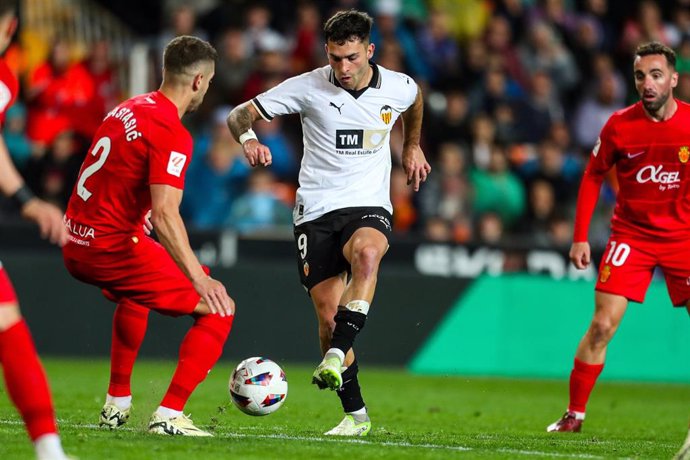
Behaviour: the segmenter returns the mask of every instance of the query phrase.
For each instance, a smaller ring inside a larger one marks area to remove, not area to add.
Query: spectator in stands
[[[293,35],[294,37],[294,44],[291,54],[291,73],[296,74],[300,74],[312,69],[326,64],[322,46],[323,40],[321,36],[321,27],[322,21],[320,13],[315,3],[311,1],[303,1],[298,4],[297,9],[297,21]]]
[[[558,92],[554,86],[549,72],[541,70],[533,71],[530,79],[529,94],[515,104],[515,117],[517,121],[517,131],[522,142],[534,144],[547,137],[553,123],[564,120],[565,114]]]
[[[476,241],[478,243],[492,246],[499,245],[504,242],[504,231],[505,233],[504,223],[501,217],[496,212],[484,212],[479,215],[477,222]]]
[[[433,76],[432,72],[425,60],[420,59],[421,53],[413,34],[409,28],[401,21],[399,17],[401,5],[399,0],[381,0],[375,3],[374,8],[375,19],[371,34],[371,41],[377,49],[383,49],[390,42],[395,43],[400,47],[405,67],[404,71],[417,80],[423,82],[428,82]]]
[[[250,169],[244,158],[242,147],[232,137],[225,124],[225,116],[228,111],[227,107],[221,107],[216,112],[210,144],[207,151],[202,151],[195,154],[186,174],[186,185],[181,208],[181,213],[190,226],[200,229],[209,229],[226,227],[229,218],[230,210],[235,199],[243,192]]]
[[[296,183],[299,166],[299,157],[284,130],[283,118],[277,117],[270,122],[263,120],[258,120],[255,124],[255,130],[262,140],[262,143],[270,149],[272,156],[272,162],[271,169],[276,178],[283,181]],[[272,84],[271,87],[276,85]]]
[[[28,116],[27,135],[33,141],[47,146],[51,144],[57,135],[67,129],[72,130],[78,129],[83,126],[82,122],[89,116],[88,105],[94,97],[95,93],[94,83],[83,66],[71,64],[70,47],[66,41],[58,38],[53,45],[48,60],[36,68],[30,76],[27,94],[29,112]]]
[[[55,136],[53,142],[44,155],[32,157],[27,164],[26,173],[27,184],[43,199],[54,204],[63,209],[66,207],[70,195],[75,185],[84,155],[81,149],[82,145],[75,137],[74,133],[69,130],[64,130]]]
[[[457,43],[449,33],[447,21],[449,19],[438,10],[435,9],[430,12],[428,20],[420,29],[417,36],[417,41],[419,44],[420,57],[424,60],[431,71],[432,79],[432,83],[445,82],[456,79],[459,75],[460,70],[459,65],[459,59],[460,51]]]
[[[616,111],[623,107],[623,101],[617,100],[616,95],[618,91],[617,84],[614,74],[608,74],[601,77],[597,83],[598,86],[596,95],[586,97],[578,108],[573,121],[573,128],[576,142],[582,149],[587,150],[591,149],[597,141],[599,133],[610,116]]]
[[[403,235],[409,234],[417,222],[418,216],[417,210],[413,202],[413,192],[407,183],[407,177],[402,168],[393,168],[391,172],[390,195],[393,208],[393,223],[392,228],[394,234]]]
[[[19,102],[8,108],[5,114],[5,123],[2,136],[15,166],[21,173],[24,173],[28,162],[32,155],[40,154],[40,148],[32,143],[26,135],[26,107]]]
[[[248,49],[250,55],[269,49],[287,51],[287,41],[280,33],[271,28],[271,10],[262,2],[257,1],[251,3],[245,11],[245,28],[244,36]]]
[[[525,192],[523,184],[516,175],[509,170],[506,155],[503,147],[494,144],[491,148],[489,162],[486,170],[476,168],[471,171],[470,178],[473,189],[473,199],[472,206],[476,216],[481,216],[487,213],[494,213],[498,215],[504,227],[509,229],[522,215],[525,208]]]
[[[87,58],[79,64],[91,80],[94,92],[81,113],[83,115],[77,124],[71,127],[88,142],[92,139],[104,116],[122,100],[122,94],[115,67],[110,55],[110,46],[107,40],[98,40],[91,44]]]
[[[248,180],[248,189],[233,202],[227,224],[242,234],[247,234],[263,230],[269,230],[278,226],[282,226],[292,230],[292,210],[280,200],[273,190],[276,184],[275,178],[270,170],[261,168],[252,170]]]
[[[530,28],[527,39],[520,48],[519,53],[523,67],[529,71],[541,71],[547,73],[551,80],[558,95],[561,96],[576,85],[580,76],[572,54],[559,39],[552,26],[545,22],[536,22]]]
[[[242,30],[237,28],[228,28],[221,33],[217,47],[219,53],[219,57],[216,67],[216,71],[210,91],[209,101],[213,101],[217,105],[235,105],[241,102],[243,89],[248,78],[254,68],[254,61],[249,51]]]
[[[487,51],[500,56],[508,77],[523,87],[527,85],[528,79],[519,57],[515,43],[510,21],[505,16],[499,15],[495,15],[489,20],[484,39],[487,47]]]
[[[440,145],[447,142],[452,142],[466,144],[470,141],[470,126],[469,105],[465,93],[457,89],[451,88],[443,94],[444,98],[443,111],[439,113],[430,109],[425,117],[424,131],[429,146],[430,158],[434,160]]]
[[[621,39],[621,47],[624,52],[632,56],[637,46],[643,42],[658,41],[662,43],[673,47],[678,44],[680,37],[676,37],[671,26],[663,21],[660,8],[656,1],[652,0],[641,0],[637,6],[636,17],[628,19],[623,28]]]

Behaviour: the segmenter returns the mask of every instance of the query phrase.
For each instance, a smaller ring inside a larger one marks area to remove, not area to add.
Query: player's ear
[[[679,76],[678,72],[673,71],[671,78],[671,86],[672,88],[676,88],[678,81]]]
[[[371,60],[373,58],[375,47],[374,43],[370,43],[367,48],[367,60]]]
[[[192,83],[192,87],[194,91],[198,91],[201,87],[202,79],[203,81],[204,75],[201,73],[197,73],[194,77]]]

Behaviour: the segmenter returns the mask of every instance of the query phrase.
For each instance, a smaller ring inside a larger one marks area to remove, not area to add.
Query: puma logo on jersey
[[[332,102],[331,103],[330,101],[329,106],[336,108],[338,110],[339,114],[343,114],[341,112],[341,109],[344,104],[343,102],[340,106],[338,106]]]
[[[186,162],[187,157],[183,154],[175,151],[171,151],[167,168],[168,173],[177,177],[180,177],[183,168]]]

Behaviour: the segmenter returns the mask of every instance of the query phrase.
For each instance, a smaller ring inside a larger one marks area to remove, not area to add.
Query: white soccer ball
[[[269,359],[260,357],[254,357],[243,360],[234,370],[229,381],[229,392],[232,401],[237,408],[248,415],[259,416],[271,414],[280,408],[287,397],[288,385],[285,373],[279,365]]]

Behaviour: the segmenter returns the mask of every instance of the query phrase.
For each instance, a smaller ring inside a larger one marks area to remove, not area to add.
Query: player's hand
[[[153,225],[151,221],[151,210],[149,210],[145,216],[143,228],[145,234],[149,236],[150,236],[152,231],[153,231]]]
[[[193,282],[194,287],[197,292],[209,307],[212,313],[216,313],[223,317],[230,316],[234,314],[235,305],[233,300],[228,294],[223,284],[217,280],[208,276]]]
[[[243,145],[244,154],[250,165],[253,167],[260,165],[265,167],[271,165],[272,161],[272,156],[269,148],[255,139],[249,139]]]
[[[413,186],[415,192],[419,191],[421,183],[426,181],[427,177],[431,170],[431,167],[427,161],[423,152],[419,145],[412,145],[403,147],[402,160],[402,165],[407,177],[407,184]]]
[[[588,242],[576,242],[572,244],[569,254],[569,258],[576,268],[582,270],[588,267],[591,261],[591,251],[590,246]]]
[[[22,208],[21,213],[23,217],[36,223],[39,227],[42,238],[49,239],[51,243],[59,245],[61,247],[67,243],[68,237],[67,230],[63,222],[63,212],[57,207],[38,198],[32,198]]]

